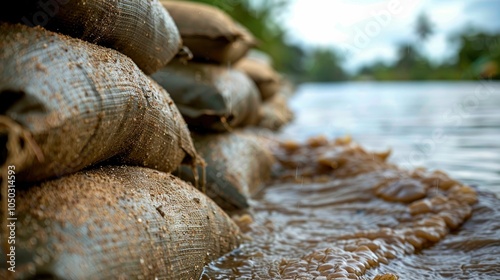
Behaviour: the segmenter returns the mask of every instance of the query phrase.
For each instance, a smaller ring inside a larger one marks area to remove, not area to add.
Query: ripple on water
[[[442,172],[431,172],[421,169],[406,171],[386,162],[387,156],[368,152],[346,139],[334,142],[310,141],[306,144],[288,143],[275,151],[279,162],[277,177],[254,202],[253,219],[243,218],[238,219],[250,240],[237,251],[213,263],[205,270],[204,279],[397,279],[396,275],[404,279],[453,279],[480,276],[490,278],[500,278],[500,271],[497,264],[500,257],[500,202],[494,195],[483,193],[452,179]],[[335,164],[325,164],[325,153],[330,162]]]

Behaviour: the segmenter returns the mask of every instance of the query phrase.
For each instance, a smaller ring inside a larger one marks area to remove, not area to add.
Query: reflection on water
[[[290,103],[296,115],[296,120],[283,130],[283,138],[304,139],[321,133],[331,138],[349,134],[358,142],[369,149],[380,150],[391,148],[393,152],[390,160],[401,166],[410,169],[421,165],[431,169],[441,169],[447,172],[453,177],[471,185],[476,185],[483,189],[492,191],[500,196],[500,83],[484,81],[468,83],[361,83],[315,84],[305,85],[299,88],[297,95],[292,98]]]

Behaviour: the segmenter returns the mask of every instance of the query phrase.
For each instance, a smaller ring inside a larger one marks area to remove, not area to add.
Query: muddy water
[[[276,178],[254,203],[253,221],[246,215],[239,219],[240,225],[251,239],[239,250],[211,265],[203,279],[370,279],[385,276],[389,279],[452,279],[474,277],[500,277],[500,271],[496,262],[500,255],[500,236],[497,232],[500,225],[500,202],[495,196],[480,193],[475,189],[452,179],[442,172],[419,169],[411,171],[403,170],[386,161],[387,153],[369,153],[359,146],[346,140],[333,143],[320,138],[305,144],[286,143],[275,152],[280,163],[275,168]]]
[[[346,140],[335,143],[319,138],[311,142],[302,144],[286,143],[275,150],[279,162],[275,168],[275,179],[253,202],[252,218],[245,216],[239,217],[239,222],[249,239],[240,249],[210,265],[201,279],[500,279],[500,200],[491,192],[483,189],[497,186],[498,178],[487,168],[466,180],[477,184],[463,184],[464,176],[454,176],[448,177],[445,173],[412,168],[402,169],[394,165],[394,156],[387,158],[388,154],[367,152],[359,146]],[[495,141],[484,137],[482,141],[490,142],[492,148],[490,157],[495,158],[498,146]],[[484,160],[473,168],[497,164],[497,160]],[[303,127],[301,138],[315,131],[315,127]],[[293,125],[284,133],[293,134],[297,128]],[[461,175],[468,174],[452,168],[453,173]],[[463,159],[463,166],[474,164]],[[484,153],[478,152],[476,157],[484,157]],[[369,138],[357,140],[370,143]],[[455,142],[451,140],[450,145],[456,147]],[[406,140],[400,140],[401,148]],[[470,157],[475,155],[471,152],[466,156]],[[478,143],[478,150],[484,150]],[[460,157],[452,157],[451,162]],[[498,133],[492,128],[491,133]]]

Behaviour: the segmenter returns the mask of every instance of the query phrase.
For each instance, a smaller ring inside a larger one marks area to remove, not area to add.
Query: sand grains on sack
[[[178,52],[182,44],[179,32],[172,18],[162,6],[158,0],[125,0],[113,1],[91,0],[49,0],[45,1],[27,0],[11,1],[8,6],[4,6],[0,12],[0,21],[6,21],[25,24],[29,26],[41,26],[49,30],[84,40],[91,43],[114,49],[128,56],[137,64],[139,68],[147,74],[153,73],[168,63]]]
[[[118,278],[159,279],[198,279],[207,263],[235,249],[241,243],[239,229],[227,215],[212,201],[188,184],[170,175],[141,167],[109,167],[80,172],[54,181],[49,181],[17,193],[16,269],[15,278],[20,279],[45,277],[61,279],[114,279]],[[2,250],[0,260],[5,263],[6,253]],[[6,276],[7,270],[2,268],[0,275]]]
[[[182,162],[195,161],[197,157],[186,124],[167,92],[145,75],[132,60],[119,52],[45,30],[40,27],[32,28],[17,24],[0,23],[0,96],[2,103],[0,114],[0,149],[3,156],[0,164],[15,164],[19,180],[30,182],[39,181],[72,173],[97,163],[108,160],[122,164],[140,165],[166,172],[172,171]]]

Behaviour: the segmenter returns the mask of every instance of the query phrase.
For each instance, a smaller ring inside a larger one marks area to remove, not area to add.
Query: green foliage
[[[335,51],[330,49],[326,49],[318,48],[313,51],[310,57],[309,62],[310,64],[308,68],[307,81],[314,82],[342,81],[347,79],[347,77],[343,70],[340,66],[341,60]]]
[[[494,34],[479,33],[472,35],[462,34],[457,37],[461,45],[460,51],[458,53],[458,59],[457,68],[461,70],[464,74],[464,78],[473,78],[478,76],[486,78],[500,79],[499,67],[500,59],[500,34]]]
[[[434,33],[432,24],[428,19],[425,14],[421,14],[417,20],[415,28],[415,34],[418,39],[417,43],[406,43],[399,46],[398,53],[398,58],[396,62],[391,65],[387,65],[377,62],[363,68],[355,78],[360,79],[391,80],[462,80],[485,79],[500,79],[500,34],[489,34],[476,32],[470,29],[462,31],[462,33],[450,38],[451,41],[457,43],[460,47],[456,57],[449,62],[438,65],[433,65],[429,59],[417,51],[423,42]]]
[[[449,62],[439,65],[433,66],[429,59],[423,56],[416,51],[416,46],[412,44],[404,44],[400,46],[398,54],[399,59],[392,65],[385,65],[379,62],[373,64],[365,67],[358,73],[356,79],[364,79],[369,78],[377,80],[462,80],[485,79],[500,79],[500,34],[491,34],[481,33],[471,34],[471,31],[466,31],[450,39],[459,44],[460,47],[456,57]]]
[[[460,34],[450,39],[461,46],[455,58],[449,62],[434,66],[430,60],[417,51],[421,44],[433,34],[433,26],[423,13],[417,20],[415,29],[415,33],[418,39],[417,43],[408,43],[400,45],[398,52],[398,59],[394,64],[388,65],[378,62],[363,68],[357,76],[356,79],[364,79],[369,78],[379,80],[461,80],[484,79],[500,79],[500,34],[492,34],[478,33],[471,30],[465,30]]]

